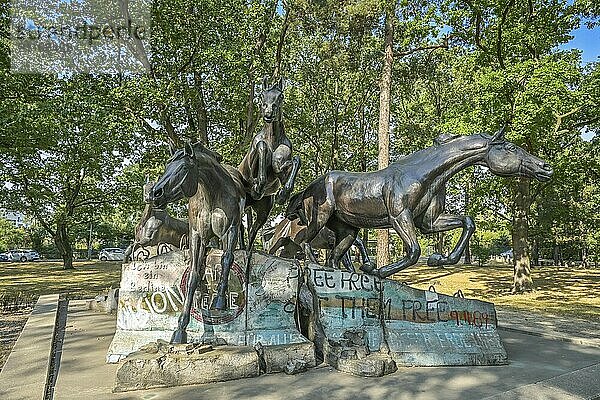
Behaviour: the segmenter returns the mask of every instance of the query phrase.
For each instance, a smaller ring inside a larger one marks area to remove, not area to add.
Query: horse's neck
[[[424,180],[432,182],[437,185],[442,185],[450,179],[457,173],[483,159],[486,153],[487,147],[487,143],[482,143],[476,138],[469,138],[457,143],[451,143],[431,148],[432,154],[432,159],[436,161],[436,165],[425,174]]]
[[[212,204],[212,200],[218,196],[218,193],[228,192],[229,189],[234,189],[228,187],[228,184],[221,187],[224,180],[227,182],[232,178],[230,172],[219,163],[211,161],[207,164],[198,169],[198,191],[197,195],[201,195],[204,199]]]
[[[270,143],[280,143],[285,136],[283,121],[281,117],[279,119],[275,119],[272,123],[266,123],[263,130],[266,138],[272,142]]]

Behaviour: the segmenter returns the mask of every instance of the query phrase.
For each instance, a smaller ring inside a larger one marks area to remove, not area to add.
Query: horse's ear
[[[284,90],[284,81],[283,77],[280,77],[277,83],[277,87],[282,93]]]
[[[500,130],[493,135],[491,142],[493,143],[497,142],[501,142],[505,140],[504,135],[505,135],[508,124],[505,124]]]
[[[263,90],[267,90],[269,85],[268,80],[269,82],[269,78],[268,76],[264,76],[262,82],[262,88]]]
[[[195,156],[194,153],[194,149],[192,145],[189,141],[186,141],[184,147],[184,154],[193,158]]]

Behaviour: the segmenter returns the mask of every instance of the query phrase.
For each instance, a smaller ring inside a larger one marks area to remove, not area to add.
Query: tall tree
[[[392,86],[392,76],[394,56],[394,32],[396,16],[395,15],[395,2],[388,2],[385,7],[384,50],[380,86],[378,140],[378,169],[383,169],[389,166],[390,115],[390,111]],[[377,266],[382,267],[390,263],[389,252],[389,231],[386,229],[380,229],[377,234]]]

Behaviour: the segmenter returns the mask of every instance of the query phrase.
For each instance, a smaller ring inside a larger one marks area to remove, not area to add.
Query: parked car
[[[10,261],[7,253],[0,253],[0,262],[5,262]]]
[[[8,258],[8,261],[12,261],[14,262],[19,261],[23,262],[39,260],[40,259],[40,255],[37,251],[29,249],[20,249],[16,250],[9,250],[6,254]]]
[[[123,261],[124,259],[124,249],[118,248],[105,248],[100,250],[98,254],[98,258],[102,261]]]
[[[500,253],[500,256],[504,262],[512,262],[512,261],[514,257],[513,253],[513,249],[510,249],[506,251]]]

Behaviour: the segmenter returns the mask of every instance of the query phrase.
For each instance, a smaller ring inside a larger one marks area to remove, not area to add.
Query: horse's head
[[[505,128],[503,128],[490,139],[487,151],[483,163],[496,175],[506,177],[512,177],[517,176],[529,178],[535,178],[543,182],[548,181],[551,177],[553,173],[553,168],[543,160],[530,154],[522,148],[505,140],[504,137]]]
[[[267,77],[263,78],[261,101],[261,110],[263,118],[266,123],[270,123],[281,118],[281,109],[283,101],[283,80],[281,77],[278,82],[269,88],[268,79]]]
[[[168,204],[179,200],[185,197],[192,197],[196,192],[198,188],[198,168],[196,162],[196,145],[186,144],[183,149],[176,151],[168,161],[163,174],[152,188],[148,199],[152,201],[157,208],[163,208]]]

